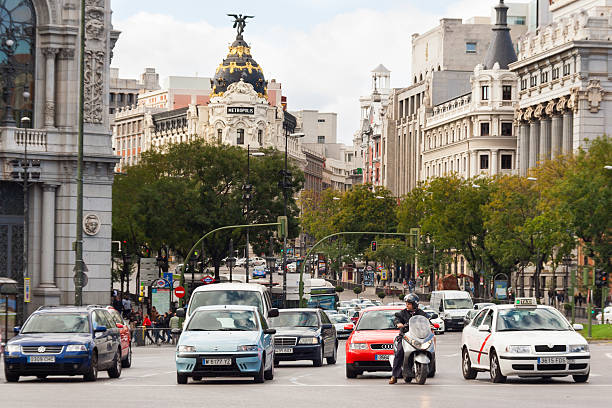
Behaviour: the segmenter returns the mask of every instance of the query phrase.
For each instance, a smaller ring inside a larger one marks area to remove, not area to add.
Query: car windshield
[[[211,291],[196,292],[193,297],[189,305],[190,311],[194,310],[198,307],[203,306],[230,305],[256,306],[261,311],[263,311],[263,307],[261,294],[255,291],[237,290],[209,290]]]
[[[553,331],[561,331],[570,330],[570,326],[559,314],[559,313],[549,309],[542,308],[528,309],[513,308],[509,309],[503,309],[498,312],[497,325],[497,331],[530,331],[534,330]]]
[[[197,311],[194,316],[190,318],[186,331],[258,331],[257,319],[255,315],[252,311],[211,310]]]
[[[471,309],[473,308],[473,304],[470,298],[457,298],[455,299],[445,299],[444,301],[445,309],[449,310],[456,309]]]
[[[29,318],[20,332],[21,334],[36,333],[89,333],[90,329],[88,314],[86,313],[38,313],[33,315]]]
[[[290,312],[281,312],[278,317],[271,318],[271,327],[319,327],[318,318],[316,312],[294,311]]]
[[[330,321],[331,319],[332,323],[351,323],[351,321],[346,315],[342,315],[338,314],[339,315],[334,315],[330,316]]]
[[[396,325],[394,322],[395,314],[399,310],[376,310],[374,311],[368,311],[364,312],[358,322],[356,330],[386,330],[397,329]]]

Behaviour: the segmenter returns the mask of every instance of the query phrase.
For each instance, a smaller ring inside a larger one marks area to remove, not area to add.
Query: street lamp
[[[228,266],[230,274],[230,275],[229,279],[231,283],[233,281],[233,277],[232,275],[233,269],[236,263],[236,259],[233,254],[233,239],[230,239],[229,248],[229,257],[226,258],[226,265]]]
[[[274,256],[273,247],[273,236],[269,236],[269,256],[266,257],[266,265],[270,274],[270,291],[272,290],[273,282],[273,272],[275,267],[276,259]]]
[[[0,40],[0,49],[6,56],[3,72],[5,78],[2,95],[5,106],[4,116],[2,121],[2,125],[8,127],[15,126],[16,124],[13,115],[12,103],[11,102],[12,91],[14,87],[14,77],[17,70],[13,58],[15,51],[15,31],[11,28],[7,28],[3,34],[4,40]]]
[[[247,183],[243,187],[244,195],[243,193],[243,198],[246,202],[246,224],[249,224],[250,202],[252,198],[252,186],[250,183],[250,156],[260,157],[266,155],[262,152],[255,152],[251,153],[250,149],[250,145],[247,145]],[[246,230],[246,251],[245,255],[246,261],[245,267],[246,275],[246,284],[249,280],[249,227]]]

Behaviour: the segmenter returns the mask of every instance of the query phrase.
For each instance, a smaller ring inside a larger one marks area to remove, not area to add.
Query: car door
[[[484,309],[485,315],[483,320],[479,325],[474,327],[474,351],[475,349],[473,364],[487,368],[489,367],[489,357],[491,330],[493,319],[493,310],[489,309]],[[480,331],[478,328],[485,325],[489,327],[489,331]]]
[[[470,358],[472,365],[477,365],[477,360],[479,349],[478,338],[477,334],[479,325],[484,319],[487,312],[486,310],[481,310],[472,321],[470,325],[466,326],[463,330],[463,334],[468,350]]]
[[[258,314],[262,330],[262,338],[263,336],[262,344],[265,351],[266,357],[266,361],[274,364],[273,360],[274,344],[274,338],[272,334],[266,334],[263,332],[269,328],[267,320],[263,316],[260,311]]]
[[[112,358],[109,351],[112,343],[112,336],[108,326],[109,323],[101,310],[94,310],[92,314],[93,328],[95,329],[103,326],[107,328],[107,330],[103,332],[94,332],[94,340],[98,353],[98,361],[100,366],[107,366]]]
[[[105,316],[110,326],[109,330],[111,335],[111,343],[110,345],[111,359],[115,356],[112,352],[122,347],[121,342],[121,329],[117,325],[116,321],[108,310],[103,310],[102,312]],[[119,317],[120,323],[122,318]],[[119,357],[121,358],[121,354]],[[121,323],[118,324],[122,325]]]
[[[326,313],[319,311],[319,315],[322,328],[321,329],[322,336],[324,343],[324,355],[332,355],[335,347],[336,341],[336,335],[335,328],[328,317]]]

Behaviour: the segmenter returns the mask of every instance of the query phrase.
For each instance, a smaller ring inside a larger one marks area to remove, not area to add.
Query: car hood
[[[391,329],[387,330],[364,330],[354,331],[352,337],[352,342],[384,342],[388,343],[392,342],[399,333],[399,329]]]
[[[224,352],[233,352],[237,351],[237,347],[241,345],[250,345],[259,344],[260,331],[186,331],[182,333],[179,341],[179,345],[186,345],[195,346],[197,352],[215,351]]]
[[[533,331],[497,332],[496,335],[497,339],[502,341],[504,344],[525,345],[547,345],[552,344],[554,345],[563,344],[567,345],[572,344],[586,344],[587,342],[583,336],[576,332],[571,330],[566,331]]]
[[[275,327],[276,331],[276,336],[316,336],[318,333],[318,328],[302,327]]]
[[[30,334],[20,334],[8,341],[11,344],[16,344],[24,346],[31,345],[55,345],[73,343],[86,343],[91,339],[91,335],[88,333],[34,333]]]
[[[461,318],[465,317],[470,310],[473,310],[471,309],[452,309],[448,310],[448,309],[443,313],[446,313],[447,316],[454,317],[461,317]]]

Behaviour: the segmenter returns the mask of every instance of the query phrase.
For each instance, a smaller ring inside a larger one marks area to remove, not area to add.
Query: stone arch
[[[55,24],[60,24],[57,7],[58,9],[58,1],[48,0],[31,0],[36,14],[36,22],[37,28],[44,25]]]

